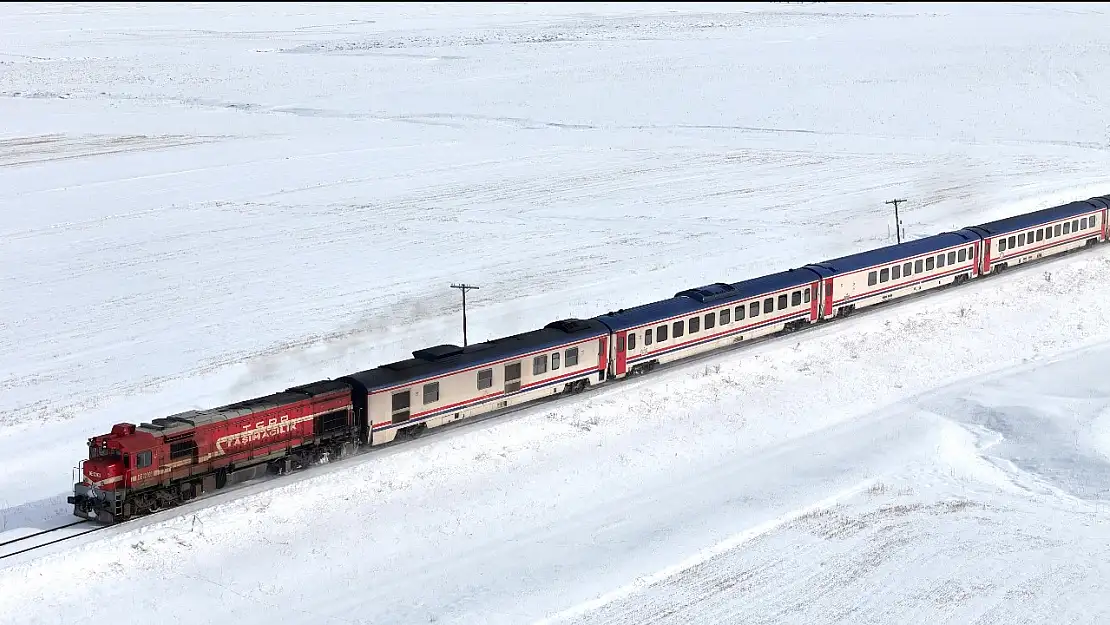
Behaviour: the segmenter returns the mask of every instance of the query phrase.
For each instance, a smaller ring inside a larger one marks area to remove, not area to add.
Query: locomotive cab
[[[74,505],[74,516],[111,524],[117,518],[128,487],[128,472],[134,465],[136,457],[144,455],[132,451],[135,426],[130,424],[116,424],[110,434],[92,438],[88,440],[89,456],[78,467],[79,479],[74,486],[74,495],[67,498],[68,503]],[[145,457],[150,458],[148,450]]]

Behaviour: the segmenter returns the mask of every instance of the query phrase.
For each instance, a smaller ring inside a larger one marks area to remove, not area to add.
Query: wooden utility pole
[[[896,199],[885,202],[887,204],[892,204],[894,208],[897,242],[899,245],[902,241],[902,227],[899,215],[898,207],[899,203],[902,203],[906,201],[905,199]]]
[[[469,290],[476,290],[480,288],[478,286],[463,284],[452,284],[450,288],[455,288],[460,290],[462,294],[462,322],[464,343],[464,347],[467,346],[467,331],[466,308],[466,292]]]

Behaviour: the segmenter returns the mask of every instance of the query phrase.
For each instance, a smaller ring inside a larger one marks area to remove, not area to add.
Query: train
[[[768,336],[789,333],[849,316],[856,311],[938,289],[954,287],[1019,265],[1107,242],[1110,196],[1100,196],[806,265],[734,283],[716,283],[676,292],[672,297],[583,319],[559,319],[534,330],[461,347],[447,344],[416,349],[411,358],[207,410],[195,410],[153,419],[149,423],[113,425],[109,433],[88,439],[88,457],[78,463],[73,495],[68,498],[75,516],[108,525],[147,515],[267,474],[284,474],[351,456],[374,447],[421,435],[428,429],[560,395],[579,394],[588,388],[650,373],[656,367]]]

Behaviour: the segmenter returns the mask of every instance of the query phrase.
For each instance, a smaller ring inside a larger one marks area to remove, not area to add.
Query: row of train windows
[[[877,284],[899,279],[954,264],[966,262],[971,255],[969,248],[962,248],[958,251],[952,251],[924,259],[919,259],[868,273],[868,286],[873,286]]]
[[[548,371],[548,354],[533,357],[533,375],[540,375]],[[577,365],[578,361],[578,347],[566,349],[565,362],[565,366],[569,367]],[[553,371],[560,369],[561,352],[550,353],[550,370]],[[479,389],[483,388],[481,378],[479,380]],[[491,385],[491,380],[486,386]]]
[[[570,367],[577,366],[579,359],[579,347],[567,348],[564,352],[557,352],[534,357],[533,362],[533,374],[538,375],[546,372],[550,356],[551,371],[558,370],[561,366]],[[401,411],[407,411],[410,406],[410,388],[392,394],[392,410],[395,415]],[[432,382],[423,385],[422,392],[422,404],[427,405],[438,401],[440,396],[440,382]],[[479,370],[476,375],[478,391],[491,387],[493,383],[493,368]],[[515,363],[505,366],[506,385],[519,381],[521,368],[519,363]]]
[[[762,308],[760,300],[737,306],[733,309],[727,309],[672,322],[669,326],[665,324],[644,330],[644,346],[648,346],[657,341],[664,341],[670,338],[681,338],[687,329],[691,335],[700,332],[704,324],[704,329],[708,331],[718,325],[723,326],[728,325],[734,321],[741,321],[748,317],[754,318],[762,314],[770,314],[776,310],[776,298],[778,310],[810,303],[811,299],[810,287],[788,294],[782,294],[762,300]],[[627,336],[627,350],[635,350],[637,345],[637,334],[631,331]],[[617,336],[617,352],[625,351],[624,337]]]
[[[1000,252],[1049,239],[1066,235],[1093,227],[1096,222],[1095,217],[1077,219],[1036,230],[998,239],[998,246]]]

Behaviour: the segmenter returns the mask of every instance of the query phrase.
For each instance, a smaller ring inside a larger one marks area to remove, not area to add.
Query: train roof
[[[1035,227],[1044,223],[1068,218],[1106,208],[1110,208],[1110,196],[1098,196],[1087,200],[1073,202],[1011,217],[1002,219],[970,227],[982,231],[983,235],[990,236]]]
[[[595,318],[615,332],[705,309],[719,307],[730,303],[811,283],[821,278],[821,274],[810,268],[798,268],[730,284],[718,283],[678,292],[671,298],[605,314]]]
[[[413,358],[388,364],[340,378],[344,381],[348,379],[366,388],[368,393],[490,363],[605,335],[608,331],[604,325],[594,320],[566,319],[547,324],[544,328],[462,347],[449,344],[436,346],[414,351]]]
[[[812,264],[806,266],[815,269],[820,268],[835,274],[847,273],[870,267],[891,263],[938,251],[974,241],[979,239],[978,235],[967,229],[956,232],[948,232],[901,243]]]
[[[156,436],[169,436],[196,428],[300,402],[312,397],[341,391],[349,392],[349,384],[336,380],[323,380],[288,389],[284,391],[260,397],[249,399],[212,409],[187,411],[166,417],[153,419],[150,423],[144,423],[136,428],[136,432],[147,433]]]

